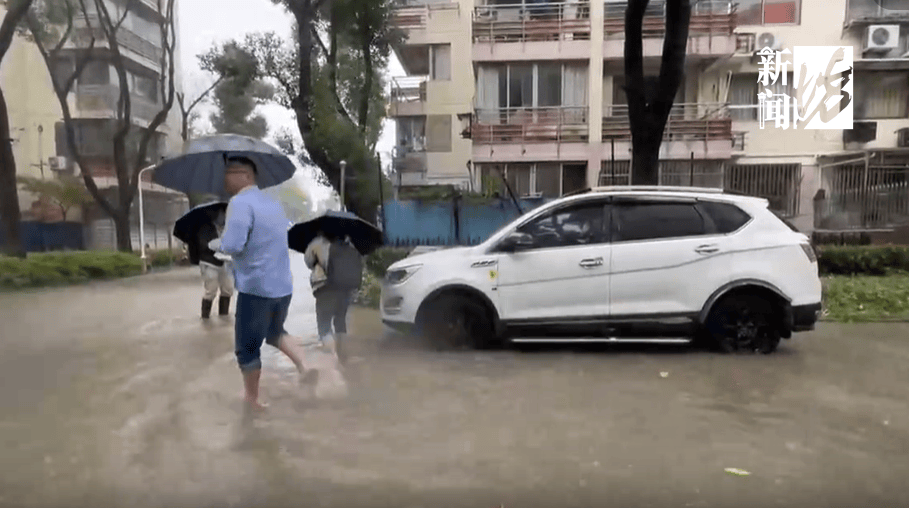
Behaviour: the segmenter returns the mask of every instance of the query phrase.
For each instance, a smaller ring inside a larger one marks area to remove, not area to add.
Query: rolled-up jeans
[[[263,297],[239,292],[237,302],[235,320],[235,352],[239,366],[242,371],[256,370],[261,368],[261,347],[263,342],[277,348],[282,337],[286,332],[284,325],[288,315],[292,295],[274,298]]]
[[[219,267],[203,262],[199,263],[204,286],[204,299],[211,301],[218,295],[219,289],[221,297],[232,297],[234,290],[234,283],[232,270],[228,262],[225,262],[223,266]]]

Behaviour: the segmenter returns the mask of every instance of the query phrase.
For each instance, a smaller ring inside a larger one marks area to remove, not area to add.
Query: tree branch
[[[6,13],[0,26],[0,61],[2,61],[11,45],[16,32],[16,28],[21,20],[25,17],[31,7],[33,0],[21,0],[14,2],[9,2],[14,4]]]

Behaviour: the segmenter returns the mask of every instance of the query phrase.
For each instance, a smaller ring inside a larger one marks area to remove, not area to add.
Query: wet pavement
[[[197,317],[201,289],[196,269],[179,269],[165,273],[81,287],[0,295],[0,374],[0,506],[188,507],[261,506],[466,507],[609,506],[698,507],[804,506],[808,507],[905,506],[909,466],[909,325],[822,325],[817,332],[799,335],[771,356],[724,356],[685,347],[538,348],[495,352],[435,352],[404,339],[382,339],[374,312],[355,311],[351,349],[362,360],[346,368],[347,396],[333,397],[327,376],[317,397],[298,387],[290,363],[266,348],[263,394],[271,404],[268,414],[251,422],[242,417],[240,377],[233,359],[231,321],[217,318],[204,325]],[[297,289],[287,330],[310,341],[315,329],[305,267],[294,257]],[[326,364],[309,348],[311,362],[324,369]],[[747,477],[728,474],[725,467],[749,471]]]

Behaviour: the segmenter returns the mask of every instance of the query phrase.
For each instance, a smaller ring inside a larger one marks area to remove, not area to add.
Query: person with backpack
[[[316,303],[316,314],[319,339],[323,347],[337,358],[341,364],[347,359],[342,346],[347,333],[346,322],[348,309],[354,293],[360,288],[363,268],[362,256],[347,237],[341,238],[321,230],[318,236],[308,245],[303,259],[311,271],[311,283]]]
[[[226,217],[225,212],[221,210],[212,222],[205,223],[199,228],[197,246],[199,253],[199,263],[204,289],[201,311],[201,317],[209,320],[215,296],[220,296],[218,304],[218,312],[220,316],[227,316],[229,312],[229,304],[234,291],[234,279],[230,263],[222,256],[213,251],[208,245],[211,241],[219,238],[223,232]]]

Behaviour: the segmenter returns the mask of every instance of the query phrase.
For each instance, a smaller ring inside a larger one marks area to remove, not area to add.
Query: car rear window
[[[725,234],[736,231],[748,222],[751,218],[748,214],[733,204],[711,201],[700,201],[698,205],[699,210],[713,221],[718,233]]]

